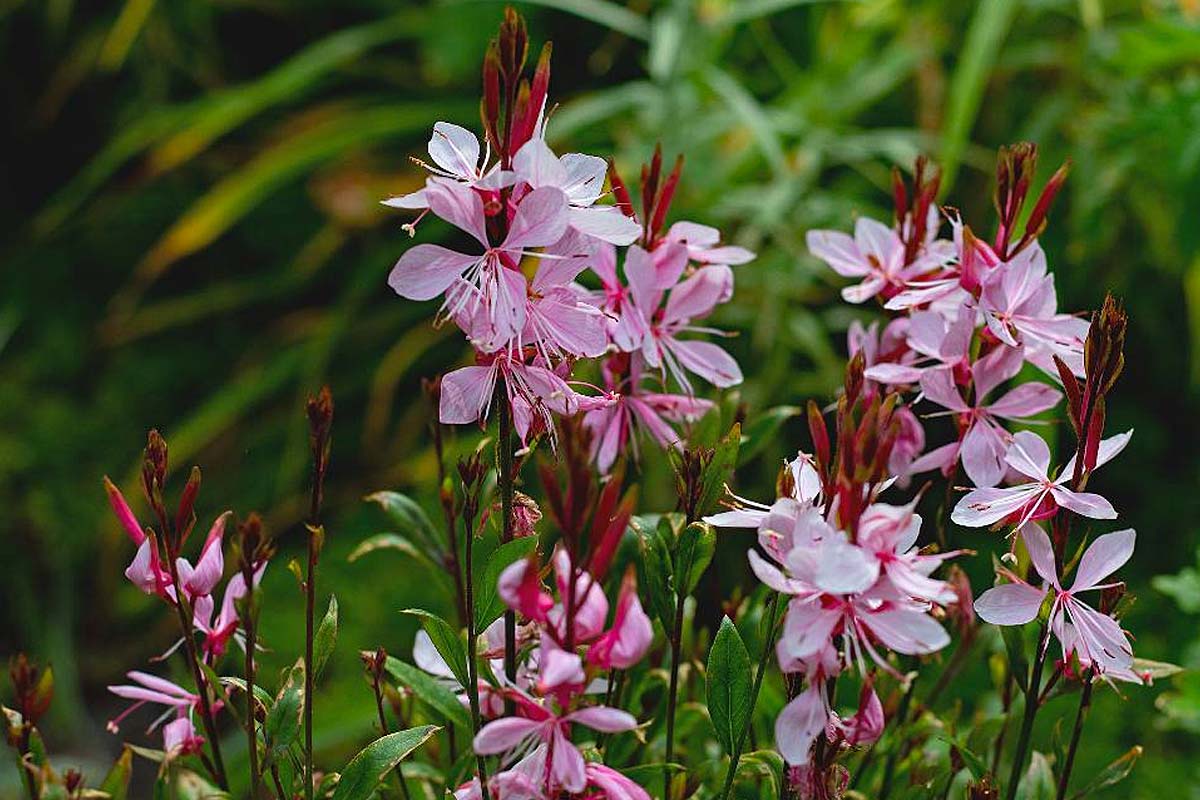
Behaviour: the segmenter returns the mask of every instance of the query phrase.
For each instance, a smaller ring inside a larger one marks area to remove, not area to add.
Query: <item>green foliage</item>
[[[750,657],[735,625],[726,616],[721,623],[708,656],[706,680],[707,689],[706,696],[710,717],[719,742],[728,754],[732,754],[750,718],[752,678]]]
[[[367,800],[375,795],[376,786],[406,757],[430,738],[439,729],[435,726],[422,726],[383,736],[370,744],[356,755],[341,772],[333,793],[333,800]]]

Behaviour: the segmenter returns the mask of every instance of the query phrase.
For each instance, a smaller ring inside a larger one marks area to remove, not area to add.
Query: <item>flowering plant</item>
[[[306,403],[312,470],[303,562],[291,563],[305,602],[305,650],[269,691],[258,673],[260,581],[277,548],[257,516],[217,515],[192,562],[187,556],[201,474],[193,468],[173,513],[167,508],[167,441],[150,432],[140,480],[149,515],[138,515],[112,480],[103,481],[114,516],[136,550],[124,575],[176,619],[180,640],[155,662],[183,662],[184,682],[138,668],[110,692],[132,703],[108,724],[113,732],[149,704],[160,709],[147,730],[161,733],[161,749],[136,749],[159,764],[158,791],[187,784],[218,796],[359,800],[379,796],[514,800],[694,798],[1080,797],[1118,781],[1138,756],[1136,747],[1080,792],[1070,794],[1075,759],[1096,684],[1144,684],[1172,668],[1136,658],[1123,622],[1124,584],[1114,576],[1134,554],[1134,530],[1090,534],[1119,513],[1088,481],[1131,442],[1132,430],[1106,436],[1106,402],[1123,370],[1127,316],[1111,296],[1090,320],[1061,311],[1039,238],[1068,171],[1057,170],[1026,212],[1037,152],[1027,143],[1000,150],[996,234],[986,241],[951,208],[938,206],[939,174],[919,158],[910,184],[894,172],[892,221],[856,220],[853,232],[808,231],[808,250],[844,279],[846,303],[877,306],[878,319],[849,325],[845,379],[831,406],[806,402],[807,447],[780,467],[773,498],[752,501],[729,488],[752,440],[779,430],[698,391],[736,387],[743,373],[707,318],[734,295],[735,269],[756,257],[709,226],[669,218],[684,177],[682,156],[667,170],[659,147],[634,185],[600,157],[551,149],[550,45],[529,72],[525,23],[510,9],[484,59],[480,135],[449,121],[434,125],[421,189],[383,201],[411,218],[403,227],[414,238],[440,218],[465,245],[415,243],[398,258],[387,284],[408,301],[438,301],[434,325],[454,325],[470,347],[470,361],[429,382],[441,523],[405,494],[383,490],[369,497],[399,529],[364,540],[350,558],[393,547],[447,578],[448,595],[404,612],[420,625],[405,661],[378,647],[360,652],[380,735],[335,773],[314,765],[313,720],[316,683],[337,641],[338,601],[316,619],[324,483],[329,464],[334,404],[327,388]],[[127,750],[98,791],[50,768],[36,728],[53,695],[52,675],[19,658],[11,668],[18,701],[5,715],[30,797],[124,795],[134,750]],[[999,706],[964,717],[939,705],[961,669],[978,652],[995,654]],[[1049,701],[1077,690],[1080,700],[1068,743],[1053,759],[1032,751],[1035,717]],[[655,456],[669,461],[675,478],[676,506],[653,514],[639,507],[638,469]],[[991,584],[976,596],[965,571],[979,527],[994,530],[998,552]],[[720,556],[733,550],[756,582],[723,600]],[[1056,458],[1051,414],[1063,403],[1073,436],[1068,457]],[[227,770],[222,726],[244,735],[245,770]],[[478,447],[458,447],[453,425],[486,431]]]

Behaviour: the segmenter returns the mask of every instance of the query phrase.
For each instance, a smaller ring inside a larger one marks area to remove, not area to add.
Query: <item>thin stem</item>
[[[766,630],[749,701],[749,711],[745,725],[740,732],[734,748],[720,797],[720,800],[725,800],[729,797],[744,746],[753,721],[753,714],[769,660],[774,647],[774,640],[778,619],[778,612],[780,605],[778,592],[773,592],[768,602],[769,608],[768,625]]]
[[[678,591],[674,621],[670,642],[671,652],[671,662],[668,699],[667,699],[666,742],[664,776],[664,798],[670,797],[670,782],[671,776],[670,765],[674,756],[674,736],[680,662],[683,618],[686,595]]]
[[[507,543],[513,539],[512,513],[514,498],[514,484],[512,410],[508,399],[507,378],[502,378],[497,384],[497,403],[499,411],[497,451],[498,475],[503,520],[501,543]],[[509,685],[514,684],[516,679],[516,613],[510,609],[504,615],[505,644],[504,655],[505,674]],[[506,697],[505,704],[505,714],[511,716],[514,709],[513,701]]]
[[[314,506],[312,518],[312,526],[307,532],[307,570],[305,583],[306,625],[305,631],[304,712],[305,741],[304,752],[304,769],[305,795],[308,800],[313,799],[313,682],[315,598],[315,576],[318,557],[316,545],[316,522],[319,516],[319,491],[314,489]]]
[[[270,771],[278,798],[281,800],[289,800],[289,798],[283,787],[277,764],[272,763]]]
[[[383,704],[383,694],[378,671],[374,671],[372,679],[372,685],[381,735],[385,736],[390,733]],[[406,800],[410,800],[411,796],[407,782],[403,772],[403,763],[397,763],[395,771],[403,795]]]
[[[1039,692],[1042,674],[1045,662],[1050,631],[1048,624],[1043,623],[1039,639],[1038,650],[1029,681],[1025,693],[1026,703],[1009,780],[1006,790],[1006,800],[1014,800],[1028,751],[1033,725],[1039,706]]]
[[[481,725],[481,719],[477,655],[477,633],[475,625],[475,609],[473,563],[473,521],[467,513],[464,518],[466,546],[464,554],[465,580],[465,604],[467,635],[467,656],[468,684],[467,689],[472,719],[474,735],[478,735]],[[482,799],[489,800],[488,778],[484,756],[477,754],[476,761]]]
[[[183,639],[185,654],[191,670],[199,698],[201,717],[210,746],[213,764],[213,776],[222,790],[228,791],[228,784],[219,743],[219,737],[209,696],[208,685],[203,673],[192,632],[191,622],[193,614],[185,592],[181,590],[176,592],[176,601],[173,605],[176,609]],[[173,586],[182,587],[178,572],[177,559],[169,553],[168,564]]]
[[[1077,749],[1088,712],[1090,708],[1095,676],[1089,671],[1083,686],[1071,739],[1058,784],[1057,800],[1065,800],[1073,767]]]
[[[260,796],[260,776],[258,762],[254,688],[255,684],[255,665],[254,656],[257,632],[252,571],[251,576],[246,583],[249,588],[245,599],[246,617],[243,623],[246,637],[244,667],[246,686],[247,709],[245,725],[246,729],[250,776],[250,797],[255,800]]]
[[[32,725],[27,719],[22,726],[21,740],[17,750],[17,761],[30,800],[39,800],[37,786],[34,776],[29,767],[29,763],[25,759],[25,755],[29,752],[32,729]]]

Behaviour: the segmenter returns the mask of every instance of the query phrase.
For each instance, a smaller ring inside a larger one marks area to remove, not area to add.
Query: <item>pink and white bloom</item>
[[[860,283],[842,290],[843,299],[850,303],[859,304],[885,291],[899,291],[908,281],[950,261],[951,252],[946,243],[933,242],[910,264],[905,264],[905,246],[894,229],[880,222],[864,217],[858,217],[853,237],[839,231],[825,230],[811,230],[806,235],[806,243],[810,252],[843,277],[862,279]]]
[[[186,596],[193,602],[197,599],[211,594],[222,577],[224,569],[223,551],[222,547],[225,525],[232,512],[226,511],[215,520],[203,544],[200,556],[194,568],[188,560],[181,557],[176,560],[176,566],[179,578]]]
[[[1012,582],[987,590],[976,600],[975,609],[981,619],[996,625],[1023,625],[1036,618],[1048,591],[1053,593],[1050,620],[1051,629],[1062,639],[1065,653],[1076,652],[1081,661],[1102,673],[1111,672],[1122,674],[1129,671],[1133,660],[1132,649],[1127,637],[1113,618],[1094,609],[1079,599],[1079,593],[1101,590],[1118,584],[1103,582],[1128,561],[1134,550],[1136,535],[1134,530],[1128,529],[1099,536],[1087,549],[1080,560],[1072,586],[1064,590],[1058,574],[1052,545],[1044,530],[1035,523],[1027,523],[1020,530],[1035,571],[1048,584],[1048,588],[1035,588],[1008,572]]]
[[[552,187],[561,190],[566,197],[568,205],[567,214],[569,227],[585,235],[616,245],[630,245],[641,235],[641,226],[632,218],[627,216],[614,206],[595,204],[604,194],[604,184],[608,166],[606,161],[598,157],[577,153],[568,153],[561,157],[557,157],[542,138],[534,137],[524,144],[513,158],[515,176],[533,189]]]
[[[205,739],[198,734],[190,718],[186,716],[181,716],[175,720],[163,726],[163,749],[168,760],[181,756],[201,752]]]
[[[625,272],[629,285],[629,296],[622,312],[634,314],[636,321],[629,326],[631,330],[645,332],[639,342],[616,343],[623,349],[639,350],[648,366],[670,374],[688,394],[693,390],[686,372],[694,373],[722,389],[742,382],[742,373],[735,360],[719,346],[708,341],[680,339],[679,335],[690,332],[713,333],[712,329],[697,327],[691,323],[710,314],[725,291],[724,267],[706,267],[673,287],[661,309],[664,293],[658,285],[658,271],[650,254],[636,245],[629,248],[625,263]]]
[[[544,756],[546,783],[569,793],[580,793],[586,788],[588,780],[585,761],[580,751],[569,739],[570,725],[577,724],[605,733],[619,733],[637,728],[636,718],[626,712],[613,708],[601,706],[586,707],[564,714],[557,714],[530,698],[518,695],[518,716],[501,718],[490,722],[481,729],[474,739],[474,750],[480,755],[500,755],[504,763],[511,764],[541,745],[547,745]]]
[[[219,613],[214,618],[215,605],[212,593],[199,596],[195,599],[193,608],[194,628],[204,634],[202,649],[206,661],[211,664],[226,653],[230,639],[236,641],[239,646],[245,649],[245,639],[240,630],[240,622],[237,609],[237,603],[246,593],[245,579],[240,571],[232,576],[226,585]],[[263,562],[256,570],[253,577],[255,588],[259,585],[267,564]]]
[[[988,329],[998,339],[1011,347],[1023,344],[1029,361],[1053,376],[1058,376],[1050,356],[1058,355],[1077,376],[1083,376],[1083,345],[1089,325],[1087,321],[1071,315],[1057,313],[1057,300],[1053,276],[1048,274],[1045,254],[1036,240],[1010,260],[995,267],[984,279],[980,301]]]
[[[107,686],[108,690],[115,695],[135,702],[106,724],[109,732],[116,733],[121,722],[133,712],[147,704],[163,706],[167,709],[162,715],[152,722],[148,729],[152,731],[174,713],[185,717],[199,704],[200,697],[170,681],[147,673],[135,670],[127,673],[133,684]]]
[[[498,379],[503,376],[516,431],[526,444],[536,422],[545,430],[553,431],[553,415],[571,416],[579,411],[583,400],[557,372],[535,361],[529,364],[503,351],[485,359],[490,363],[463,367],[444,376],[441,382],[439,418],[443,424],[465,424],[486,420],[493,400]]]
[[[389,285],[401,296],[416,300],[428,300],[443,294],[447,295],[443,309],[448,316],[456,318],[465,313],[473,317],[483,308],[489,335],[480,337],[478,323],[471,326],[481,340],[506,341],[519,333],[526,323],[527,280],[519,268],[521,257],[539,255],[529,249],[555,244],[565,233],[567,225],[566,199],[561,190],[550,187],[535,190],[524,196],[511,219],[506,237],[500,245],[492,245],[488,239],[483,201],[477,191],[444,181],[431,181],[425,192],[432,212],[469,234],[483,247],[483,254],[465,254],[435,244],[421,244],[407,250],[389,274]]]
[[[952,370],[928,370],[921,377],[920,384],[925,397],[946,409],[958,419],[961,433],[958,441],[934,451],[913,464],[912,471],[917,472],[937,467],[944,470],[960,458],[969,478],[977,487],[991,487],[1000,482],[1006,472],[1005,457],[1009,447],[1010,435],[1000,423],[1000,419],[1021,421],[1054,407],[1061,398],[1061,393],[1047,384],[1034,381],[1020,384],[992,402],[986,399],[993,389],[1016,374],[1022,363],[1021,349],[999,347],[970,367],[974,400],[968,403],[956,382]]]
[[[1110,503],[1098,494],[1073,491],[1066,486],[1073,478],[1074,458],[1068,461],[1056,478],[1049,478],[1051,458],[1049,448],[1041,437],[1029,431],[1015,433],[1004,462],[1015,471],[1031,480],[1027,483],[1001,488],[979,488],[970,492],[957,503],[951,515],[953,522],[966,527],[987,527],[1015,515],[1018,528],[1031,519],[1043,517],[1060,507],[1093,519],[1113,519],[1118,515]],[[1097,468],[1113,458],[1125,447],[1132,435],[1132,430],[1103,440],[1098,449]]]
[[[623,580],[611,628],[597,639],[588,650],[587,662],[603,669],[628,669],[641,661],[651,644],[653,637],[653,629],[651,621],[642,608],[638,595],[635,574],[629,571]]]
[[[428,146],[428,152],[433,164],[418,162],[436,177],[459,182],[467,186],[493,190],[511,184],[514,179],[512,173],[501,171],[499,163],[487,167],[488,157],[480,159],[481,151],[479,140],[471,131],[452,123],[439,121],[434,126]],[[417,210],[429,208],[429,201],[425,188],[408,194],[394,197],[382,201],[383,205],[404,209]]]

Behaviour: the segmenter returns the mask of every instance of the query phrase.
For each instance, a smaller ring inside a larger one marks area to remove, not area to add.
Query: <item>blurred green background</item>
[[[353,545],[386,524],[360,497],[377,488],[398,488],[428,500],[435,473],[419,382],[466,355],[452,331],[430,329],[433,307],[396,299],[384,279],[409,239],[378,199],[417,187],[423,172],[411,163],[439,118],[475,127],[480,56],[503,11],[497,2],[414,4],[366,0],[222,0],[215,2],[0,1],[3,119],[0,123],[0,533],[6,552],[0,591],[0,657],[22,649],[54,664],[59,682],[53,720],[45,726],[51,751],[96,779],[120,742],[102,729],[116,707],[102,688],[172,643],[173,620],[121,578],[132,548],[110,519],[100,480],[104,473],[130,489],[148,426],[168,436],[176,479],[193,462],[203,466],[202,525],[223,508],[263,511],[285,552],[266,577],[267,670],[290,663],[302,642],[302,603],[284,562],[301,547],[307,457],[302,398],[327,380],[338,401],[323,587],[340,595],[342,638],[318,702],[318,748],[332,766],[369,736],[372,704],[355,651],[380,645],[405,653],[413,630],[396,609],[444,602],[412,564],[388,552],[348,564]],[[1198,391],[1200,352],[1200,3],[1165,0],[1014,0],[888,2],[551,0],[514,4],[528,16],[533,43],[555,40],[552,137],[555,147],[612,156],[630,174],[658,142],[688,159],[673,216],[716,224],[760,257],[738,271],[738,294],[715,321],[742,334],[730,344],[748,373],[740,397],[752,411],[831,396],[841,377],[846,325],[873,312],[842,305],[832,276],[803,250],[809,227],[850,227],[853,213],[887,216],[889,169],[925,151],[945,166],[945,197],[981,229],[991,230],[990,179],[995,147],[1024,138],[1040,143],[1044,177],[1069,156],[1075,166],[1044,239],[1064,310],[1096,308],[1108,288],[1125,298],[1131,317],[1127,370],[1109,412],[1113,428],[1136,427],[1133,445],[1096,483],[1140,532],[1138,552],[1125,574],[1139,599],[1128,621],[1141,656],[1200,667]],[[1115,796],[1200,798],[1200,680],[1191,670],[1149,689],[1100,693],[1076,775],[1089,775],[1136,743],[1148,753]],[[742,494],[766,496],[778,461],[805,441],[795,421],[738,475]],[[661,464],[646,467],[643,512],[671,503]],[[994,539],[960,531],[962,544],[985,552],[970,569],[981,587]],[[987,689],[982,668],[960,684],[965,702]],[[1044,715],[1042,737],[1075,703],[1065,700]],[[14,774],[4,758],[0,795],[12,791]],[[726,566],[720,583],[730,590],[743,573]],[[427,222],[417,235],[427,241],[445,231]],[[746,540],[724,543],[736,565]]]

